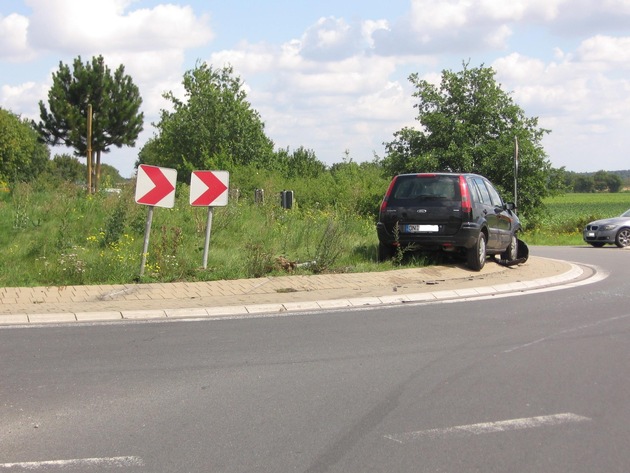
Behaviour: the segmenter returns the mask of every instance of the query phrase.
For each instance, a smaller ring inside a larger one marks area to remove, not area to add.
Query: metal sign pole
[[[149,240],[151,230],[153,213],[154,206],[148,206],[148,212],[145,230],[144,242],[142,256],[140,271],[140,277],[144,276],[144,271],[148,252]]]
[[[213,207],[208,207],[207,226],[206,228],[205,241],[203,257],[203,269],[206,269],[207,267],[208,254],[210,238],[212,222],[213,214]]]

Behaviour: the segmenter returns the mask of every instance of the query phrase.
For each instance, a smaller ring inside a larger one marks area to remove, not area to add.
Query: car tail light
[[[388,188],[381,204],[380,211],[383,212],[386,210],[387,204],[397,178],[397,176],[392,179],[392,180]]]
[[[472,210],[472,205],[468,185],[464,176],[459,176],[459,180],[461,197],[461,201],[462,211],[469,214]]]

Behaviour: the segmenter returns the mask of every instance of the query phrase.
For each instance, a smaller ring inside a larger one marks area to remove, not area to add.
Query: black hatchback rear
[[[391,258],[399,248],[412,246],[417,249],[438,250],[461,253],[466,257],[468,266],[474,270],[481,270],[488,255],[501,255],[501,260],[516,261],[518,249],[517,232],[521,229],[520,222],[511,203],[505,204],[496,189],[485,177],[474,174],[444,173],[399,174],[392,180],[381,204],[377,226],[379,242],[379,261]]]

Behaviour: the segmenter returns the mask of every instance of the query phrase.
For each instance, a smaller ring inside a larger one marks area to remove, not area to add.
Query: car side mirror
[[[506,203],[505,204],[505,209],[511,211],[516,209],[516,205],[512,202],[508,202]]]

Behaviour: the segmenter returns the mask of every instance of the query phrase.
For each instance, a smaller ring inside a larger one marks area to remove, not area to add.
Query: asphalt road
[[[0,329],[0,471],[85,472],[511,472],[630,472],[630,287],[628,281],[630,252],[613,248],[536,248],[531,253],[593,265],[609,276],[590,285],[485,300],[302,314],[275,318],[157,323],[125,323]]]

